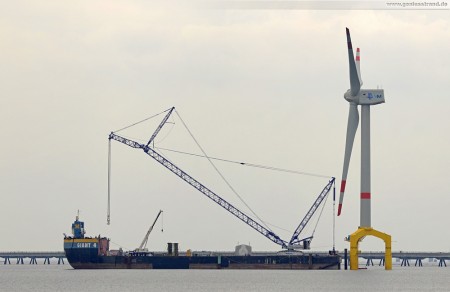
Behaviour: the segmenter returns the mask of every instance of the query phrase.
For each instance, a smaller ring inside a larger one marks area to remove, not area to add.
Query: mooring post
[[[346,247],[344,250],[344,269],[347,270],[348,268],[348,252]]]

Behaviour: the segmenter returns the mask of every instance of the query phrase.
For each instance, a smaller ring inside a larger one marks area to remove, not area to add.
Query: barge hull
[[[75,253],[66,252],[66,256],[71,266],[75,269],[258,269],[281,270],[297,270],[320,269],[331,269],[335,270],[340,269],[341,258],[336,255],[305,255],[283,256],[276,255],[256,256],[228,256],[224,255],[204,256],[170,256],[166,255],[144,256],[93,256],[89,258],[85,257],[77,257]]]
[[[286,270],[340,269],[341,257],[336,254],[306,254],[294,252],[272,252],[246,253],[240,256],[238,252],[210,252],[206,251],[198,252],[187,252],[179,255],[177,243],[169,243],[167,253],[162,253],[143,251],[137,251],[123,252],[122,249],[116,250],[109,250],[109,239],[104,237],[84,238],[84,230],[77,232],[76,228],[84,225],[78,219],[73,223],[74,234],[82,234],[78,237],[64,237],[64,250],[69,264],[75,269],[255,269]]]

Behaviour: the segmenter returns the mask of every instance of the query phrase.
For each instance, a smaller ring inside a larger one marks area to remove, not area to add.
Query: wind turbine
[[[385,102],[383,89],[361,89],[362,82],[359,68],[360,60],[360,51],[358,47],[357,52],[356,61],[353,52],[349,29],[346,27],[348,50],[350,78],[350,89],[344,94],[344,98],[349,102],[349,110],[345,152],[343,169],[338,210],[338,217],[341,213],[349,165],[351,155],[355,136],[359,122],[358,104],[361,106],[361,202],[360,227],[371,227],[371,206],[370,202],[371,196],[370,154],[370,106],[379,104]]]
[[[350,89],[345,92],[344,97],[349,103],[349,111],[347,129],[346,142],[343,169],[338,210],[338,217],[341,213],[350,159],[352,151],[355,136],[359,122],[359,117],[358,106],[361,106],[361,176],[360,209],[360,224],[358,230],[348,238],[351,244],[351,248],[350,253],[351,257],[350,261],[351,269],[358,269],[357,260],[358,244],[364,237],[370,235],[378,237],[384,240],[386,244],[386,251],[385,255],[386,269],[391,269],[392,262],[391,249],[391,236],[375,230],[371,227],[371,188],[370,129],[370,107],[385,102],[383,89],[361,89],[362,83],[360,71],[360,49],[357,47],[356,57],[355,61],[349,29],[346,27],[346,32],[348,49],[350,80]]]

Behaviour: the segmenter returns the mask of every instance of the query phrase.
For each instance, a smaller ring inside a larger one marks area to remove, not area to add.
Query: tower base
[[[370,227],[359,227],[354,233],[350,235],[348,241],[350,241],[350,270],[358,270],[358,252],[359,242],[363,240],[367,236],[373,236],[382,239],[385,243],[385,270],[392,270],[392,259],[391,240],[391,236],[385,233],[376,230]]]

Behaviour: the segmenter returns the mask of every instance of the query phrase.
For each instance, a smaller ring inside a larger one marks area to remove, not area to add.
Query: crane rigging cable
[[[238,164],[245,166],[265,169],[283,172],[303,175],[315,177],[328,179],[332,176],[299,171],[269,166],[251,163],[232,160],[221,158],[214,157],[192,153],[171,149],[160,147],[154,147],[154,148],[171,152],[193,156],[201,157],[206,158],[209,160],[214,160],[231,163]],[[166,110],[134,123],[115,131],[112,132],[116,133],[129,128],[144,122],[156,117],[171,110],[170,108]],[[175,110],[176,113],[180,119],[186,129],[191,136],[199,147],[202,152],[204,152],[200,146],[197,141],[188,128],[177,111]],[[173,125],[169,131],[159,142],[165,140],[173,129],[175,124],[174,122],[165,122]],[[137,138],[127,137],[138,141],[142,139],[135,139]]]
[[[326,175],[307,172],[300,171],[289,169],[252,163],[239,161],[216,157],[209,156],[208,155],[209,159],[234,164],[250,167],[257,168],[288,173],[308,176],[328,179],[333,176],[328,176]],[[162,147],[152,146],[153,148],[158,150],[163,151],[171,152],[184,155],[198,157],[202,158],[206,158],[206,156],[199,154],[178,150]],[[144,142],[144,140],[139,138],[133,137],[126,135],[122,136],[140,142]],[[168,134],[162,139],[156,142],[161,142],[167,138]],[[172,131],[173,127],[172,128],[168,131]],[[167,153],[166,156],[167,159]]]
[[[271,230],[268,226],[254,211],[237,192],[219,170],[212,161],[198,142],[197,140],[187,126],[179,114],[175,109],[175,112],[186,129],[192,138],[203,154],[222,179],[230,189],[239,199],[258,220],[269,230]]]
[[[324,202],[322,206],[322,208],[317,219],[316,223],[312,232],[311,237],[313,237],[315,233],[317,227],[323,212],[328,198],[328,195],[327,195],[324,200]]]
[[[310,176],[314,177],[323,178],[329,179],[332,176],[329,176],[318,174],[287,169],[269,166],[251,163],[232,160],[222,158],[212,157],[210,155],[209,159],[214,160],[231,163],[245,166],[265,169],[270,170],[283,172],[302,175]],[[197,154],[171,149],[160,147],[155,147],[156,149],[161,150],[187,155],[189,156],[202,157],[204,158],[206,156]]]
[[[139,124],[149,120],[162,114],[169,111],[171,109],[168,109],[164,111],[154,115],[147,118],[134,123],[128,126],[122,128],[118,130],[112,132],[116,133],[123,130],[127,129],[131,127]]]

